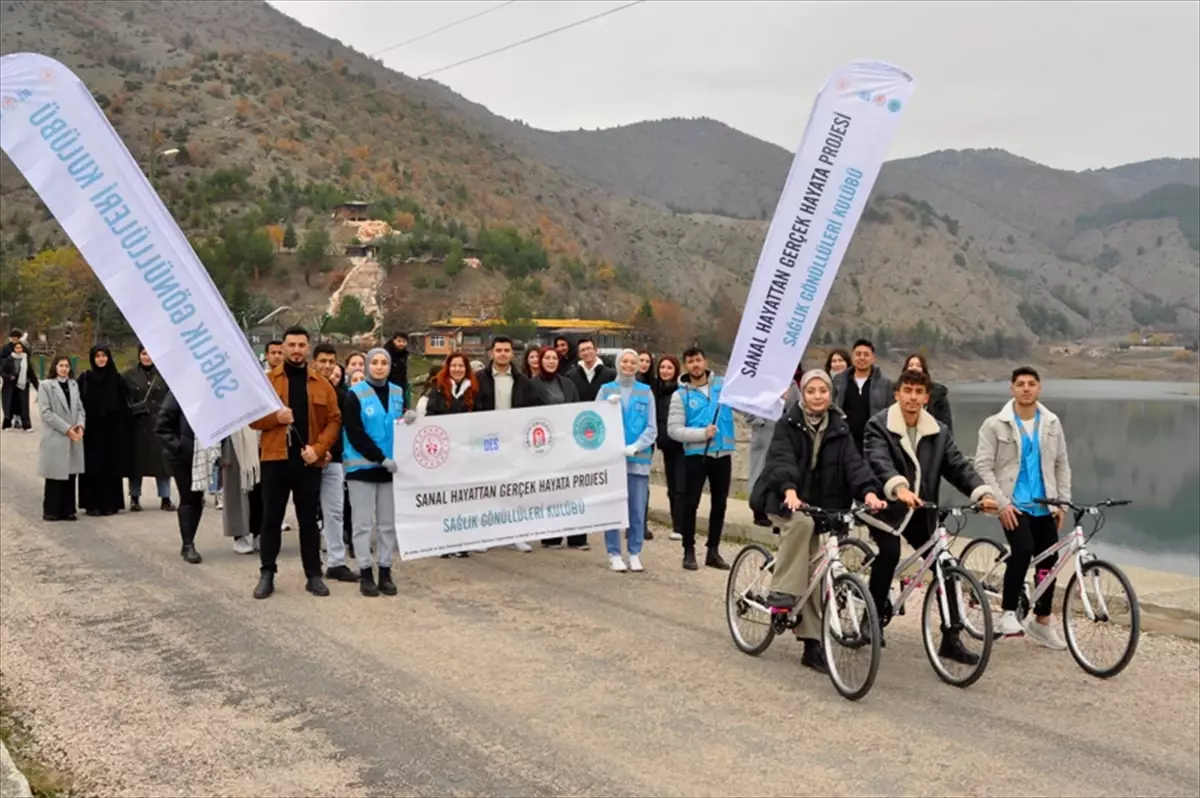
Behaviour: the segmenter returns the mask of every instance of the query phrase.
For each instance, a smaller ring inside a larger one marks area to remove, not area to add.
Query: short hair
[[[862,346],[869,348],[874,354],[875,350],[875,346],[869,339],[863,338],[859,338],[852,344],[851,351],[852,351]]]
[[[9,338],[22,338],[23,333],[19,328],[14,328],[9,331]]]
[[[927,393],[930,392],[932,384],[929,375],[925,373],[912,370],[906,370],[901,373],[896,381],[894,389],[897,393],[905,385],[919,385],[923,387]]]
[[[336,361],[337,352],[335,346],[329,342],[322,342],[317,344],[313,351],[314,359],[321,355],[333,355]]]
[[[266,348],[269,350],[271,346],[278,346],[283,347],[283,341],[279,339],[273,339],[267,342]]]
[[[307,329],[302,326],[296,325],[285,330],[284,334],[284,338],[295,336],[301,336],[307,339],[310,337]]]
[[[496,345],[506,343],[513,347],[513,341],[511,337],[504,335],[496,335],[492,337],[489,349],[494,349]]]
[[[554,342],[556,344],[561,341],[570,345],[570,340],[567,336],[563,335],[559,335],[555,337]]]
[[[844,349],[836,348],[831,351],[828,355],[825,362],[825,371],[832,375],[832,363],[833,357],[837,356],[841,357],[845,364],[848,366],[852,363],[852,357],[850,353]]]
[[[407,341],[408,337],[407,333],[398,331],[394,332],[389,340],[394,340],[397,338],[401,338]]]
[[[698,346],[693,346],[686,349],[683,353],[683,360],[686,361],[697,356],[706,357],[705,352]]]
[[[1030,376],[1040,383],[1040,374],[1035,368],[1028,366],[1022,366],[1013,370],[1011,374],[1011,382],[1015,383],[1018,378],[1022,376]]]
[[[586,343],[590,343],[594,347],[596,346],[595,341],[591,337],[587,336],[581,336],[576,342],[576,349],[577,349]]]
[[[66,361],[69,367],[68,373],[68,377],[73,377],[73,367],[71,362],[71,358],[65,355],[57,355],[52,362],[47,376],[53,379],[57,377],[56,370],[59,362]]]

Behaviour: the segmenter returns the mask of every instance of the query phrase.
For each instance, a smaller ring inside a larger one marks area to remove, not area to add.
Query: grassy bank
[[[25,775],[35,798],[66,798],[75,794],[72,789],[73,778],[41,763],[34,754],[35,744],[28,728],[15,716],[4,692],[0,689],[0,738],[8,749],[18,769]]]

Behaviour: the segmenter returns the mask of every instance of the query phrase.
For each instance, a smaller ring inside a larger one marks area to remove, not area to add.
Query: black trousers
[[[665,477],[669,501],[669,506],[673,532],[677,533],[682,535],[682,525],[686,509],[686,489],[687,479],[685,465],[686,458],[681,448],[676,447],[669,449],[663,448],[663,457]]]
[[[869,590],[877,608],[883,608],[889,600],[889,592],[896,568],[900,561],[900,538],[892,534],[871,528],[870,534],[877,547],[878,553],[871,567]],[[918,549],[929,541],[932,536],[937,518],[930,510],[916,510],[902,533],[903,537],[914,549]],[[960,620],[957,603],[950,602],[951,617],[948,622],[956,626]],[[953,591],[948,587],[948,594],[954,595]],[[934,589],[931,584],[925,589]]]
[[[249,516],[248,521],[249,529],[253,537],[258,537],[261,533],[263,521],[263,499],[262,484],[260,480],[247,495],[248,499]]]
[[[320,533],[317,526],[318,506],[322,472],[320,468],[310,467],[285,461],[271,461],[262,464],[263,508],[263,523],[260,541],[260,571],[277,573],[277,560],[281,545],[282,526],[289,496],[293,502],[298,522],[301,557],[306,578],[321,576]]]
[[[1024,579],[1034,556],[1058,543],[1058,524],[1053,515],[1035,516],[1022,513],[1018,516],[1018,525],[1013,531],[1004,531],[1011,551],[1007,564],[1003,586],[1002,611],[1017,610]],[[1054,595],[1053,582],[1037,602],[1033,612],[1042,618],[1051,614]],[[1058,563],[1056,554],[1039,563],[1038,582]]]
[[[173,468],[173,476],[180,499],[177,511],[177,517],[181,541],[185,545],[194,543],[195,537],[199,527],[204,507],[204,491],[192,491],[192,476],[190,463],[186,469],[177,467]]]
[[[5,429],[12,427],[14,418],[20,418],[22,429],[31,429],[30,404],[30,390],[28,386],[23,390],[17,389],[14,382],[5,386],[3,413],[4,417],[2,425]]]
[[[43,515],[48,518],[60,520],[76,514],[75,485],[76,480],[75,475],[70,475],[67,480],[60,480],[46,479],[44,488]]]
[[[711,549],[718,548],[722,535],[728,496],[731,485],[732,467],[732,456],[710,457],[706,455],[684,456],[685,488],[685,504],[680,531],[685,552],[694,552],[696,531],[697,515],[706,481],[709,487],[710,507],[707,547]]]

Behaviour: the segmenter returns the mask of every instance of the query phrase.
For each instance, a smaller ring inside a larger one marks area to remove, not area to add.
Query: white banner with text
[[[54,216],[113,299],[154,360],[202,445],[211,445],[237,429],[282,407],[245,337],[187,239],[82,81],[60,62],[39,54],[21,53],[0,57],[0,145]]]
[[[829,291],[915,86],[911,76],[897,67],[880,62],[856,62],[834,71],[819,93],[769,228],[746,304],[719,402],[747,413],[775,421],[783,408],[781,399],[810,340]]]
[[[522,541],[626,527],[628,522],[625,446],[620,406],[599,402],[427,417],[410,424],[396,423],[393,458],[400,468],[393,478],[397,531],[401,559],[409,560]]]

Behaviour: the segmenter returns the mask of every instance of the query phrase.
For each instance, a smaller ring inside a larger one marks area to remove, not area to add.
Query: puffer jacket
[[[1002,509],[1010,504],[1011,496],[1021,469],[1021,437],[1012,399],[998,413],[986,419],[980,427],[974,465],[983,480],[995,490],[994,497]],[[1042,475],[1047,498],[1071,501],[1071,473],[1064,434],[1059,418],[1039,402],[1040,421],[1038,439],[1041,452]]]

